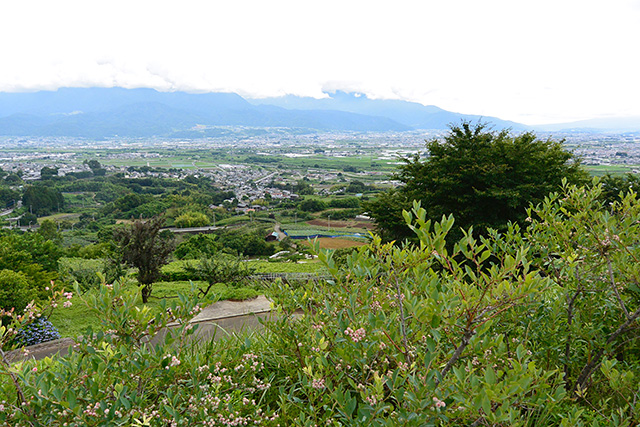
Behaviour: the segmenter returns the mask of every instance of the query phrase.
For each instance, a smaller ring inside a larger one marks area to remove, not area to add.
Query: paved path
[[[242,331],[253,331],[262,329],[263,326],[258,319],[269,319],[271,315],[272,302],[262,295],[254,299],[243,301],[220,301],[205,308],[189,322],[199,325],[194,338],[199,340],[220,339]],[[63,356],[68,354],[68,348],[75,343],[72,338],[64,338],[33,346],[27,347],[30,356],[38,360],[58,354]],[[10,360],[18,360],[24,358],[23,350],[17,350],[7,355]],[[165,331],[152,338],[151,343],[157,342],[167,333]]]

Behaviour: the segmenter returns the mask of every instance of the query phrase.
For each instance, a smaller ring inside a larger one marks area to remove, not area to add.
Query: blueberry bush
[[[316,251],[332,278],[294,287],[276,281],[268,291],[275,304],[272,316],[259,333],[245,333],[216,340],[197,339],[196,326],[186,321],[210,300],[197,300],[197,292],[167,303],[158,315],[135,305],[136,295],[125,292],[119,283],[101,285],[98,293],[84,296],[85,302],[103,322],[102,330],[88,330],[65,358],[11,362],[4,356],[14,332],[38,317],[38,309],[28,305],[26,313],[3,313],[13,321],[0,329],[3,346],[0,387],[0,423],[9,426],[194,426],[264,425],[268,426],[638,426],[640,302],[638,287],[640,276],[640,204],[635,193],[624,194],[612,204],[603,204],[598,183],[587,188],[565,185],[561,193],[549,195],[542,203],[529,209],[526,230],[517,225],[479,236],[471,230],[460,230],[461,239],[451,241],[454,217],[432,222],[418,203],[403,217],[418,239],[415,245],[396,246],[376,238],[337,264],[329,252]],[[65,299],[61,292],[54,295],[51,306]]]

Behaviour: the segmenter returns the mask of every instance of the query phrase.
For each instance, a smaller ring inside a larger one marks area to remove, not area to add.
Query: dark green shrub
[[[326,203],[320,200],[314,199],[305,199],[300,203],[299,208],[301,211],[308,212],[318,212],[327,209],[328,207]]]
[[[177,247],[174,253],[174,256],[179,259],[196,259],[204,257],[208,258],[213,256],[222,248],[215,235],[207,234],[197,234],[180,243]]]

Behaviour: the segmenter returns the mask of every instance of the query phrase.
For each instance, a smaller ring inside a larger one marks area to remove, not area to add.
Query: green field
[[[89,326],[95,331],[103,329],[97,314],[89,309],[82,300],[82,296],[74,295],[71,301],[73,305],[68,308],[56,308],[50,320],[58,330],[62,337],[73,337],[84,334]],[[176,281],[174,282],[158,282],[153,284],[153,291],[148,305],[155,313],[160,310],[159,302],[163,299],[175,298],[179,292],[185,294],[191,292],[192,282],[185,281]],[[249,287],[232,288],[223,284],[215,284],[210,291],[210,294],[215,295],[217,299],[222,300],[232,299],[237,300],[249,299],[258,296],[261,292],[255,288]],[[125,289],[137,291],[138,286],[134,283],[130,283]],[[194,286],[204,286],[205,282],[193,282]],[[139,306],[143,306],[140,299]]]
[[[312,261],[296,263],[292,262],[272,262],[265,260],[251,260],[246,261],[248,266],[252,268],[256,274],[269,273],[313,273],[325,271],[323,265],[316,261]],[[163,273],[168,273],[182,270],[185,265],[192,264],[197,264],[198,260],[178,260],[170,263],[162,268]]]
[[[607,174],[616,175],[631,173],[634,170],[640,169],[640,165],[600,165],[596,166],[584,166],[590,175],[595,176],[603,176]]]

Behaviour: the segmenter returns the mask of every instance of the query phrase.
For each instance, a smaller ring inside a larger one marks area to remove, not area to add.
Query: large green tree
[[[587,175],[574,155],[564,149],[562,142],[538,139],[531,131],[513,136],[509,131],[492,131],[487,124],[463,122],[459,125],[451,125],[450,130],[443,140],[433,139],[426,142],[427,155],[424,159],[418,154],[404,159],[395,176],[403,185],[397,189],[385,193],[365,207],[378,224],[382,235],[388,239],[401,239],[411,235],[402,218],[402,209],[411,210],[412,200],[418,200],[426,210],[429,218],[438,220],[444,215],[454,214],[459,227],[466,228],[473,226],[477,231],[489,228],[503,229],[509,221],[522,222],[526,217],[525,208],[531,203],[539,203],[551,192],[560,188],[563,177],[571,183],[581,183],[586,181]]]

